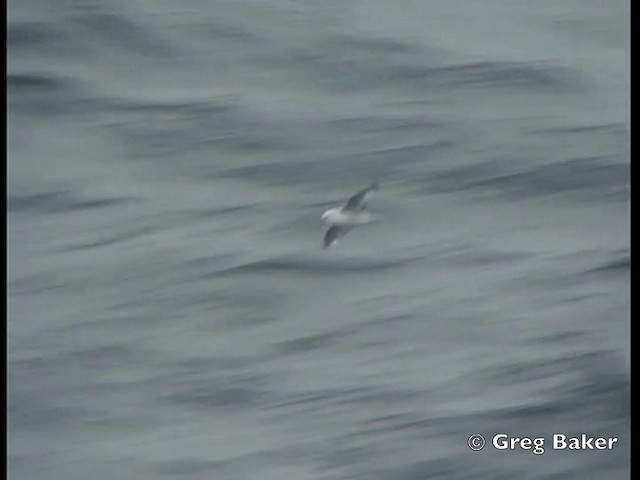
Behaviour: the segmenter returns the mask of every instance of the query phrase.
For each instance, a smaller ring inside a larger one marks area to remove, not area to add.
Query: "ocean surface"
[[[8,479],[13,480],[203,479],[220,480],[629,479],[629,2],[625,0],[456,0],[8,0]],[[322,212],[374,181],[382,186],[368,206],[378,221],[352,230],[334,249],[322,249]],[[553,450],[555,433],[619,438],[612,450]],[[547,439],[543,455],[524,448],[498,450],[491,441],[496,434]],[[470,450],[468,436],[479,433],[488,440],[483,451]]]

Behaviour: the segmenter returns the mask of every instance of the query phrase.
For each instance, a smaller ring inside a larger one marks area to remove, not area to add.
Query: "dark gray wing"
[[[379,185],[376,181],[369,186],[353,195],[347,202],[343,208],[345,210],[360,211],[366,209],[366,202],[368,194],[371,192],[379,189]]]
[[[331,247],[337,239],[343,236],[350,231],[353,227],[345,226],[339,226],[335,225],[328,229],[325,235],[323,244],[324,248]]]

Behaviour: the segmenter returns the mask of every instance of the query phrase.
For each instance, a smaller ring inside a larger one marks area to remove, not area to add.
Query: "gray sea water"
[[[214,479],[227,480],[628,479],[629,363],[629,2],[587,0],[320,0],[9,0],[8,8],[8,477],[12,480]],[[320,214],[375,179],[382,185],[369,207],[379,221],[350,231],[335,249],[323,250]],[[619,438],[611,450],[553,450],[553,433]],[[524,449],[497,450],[490,441],[497,434],[546,439],[544,455]],[[482,451],[471,451],[466,442],[476,432],[489,442]]]

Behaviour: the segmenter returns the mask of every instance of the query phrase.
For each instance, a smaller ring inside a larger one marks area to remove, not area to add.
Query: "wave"
[[[368,273],[381,272],[398,268],[418,262],[420,258],[410,258],[395,260],[374,260],[370,258],[364,258],[344,257],[331,259],[325,258],[312,258],[292,255],[251,262],[229,268],[205,276],[220,276],[252,274],[287,273],[309,274]]]
[[[45,193],[26,195],[9,195],[7,201],[8,212],[23,212],[25,211],[43,213],[63,213],[80,210],[95,209],[99,209],[106,208],[130,202],[132,199],[116,198],[92,198],[76,195],[69,192],[49,192]]]

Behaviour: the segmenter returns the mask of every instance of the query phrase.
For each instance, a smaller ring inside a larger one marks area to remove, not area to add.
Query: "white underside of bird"
[[[354,211],[346,211],[341,207],[336,207],[328,210],[322,215],[321,220],[329,225],[348,226],[356,226],[365,224],[371,222],[372,218],[371,214],[365,211],[360,212]]]

